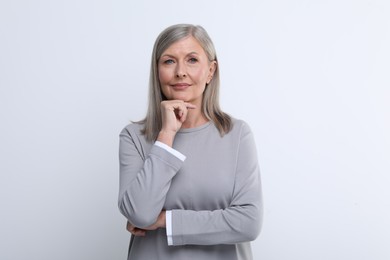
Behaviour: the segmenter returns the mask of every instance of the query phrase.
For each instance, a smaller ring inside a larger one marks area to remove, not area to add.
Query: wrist
[[[162,211],[161,222],[160,227],[165,228],[166,228],[166,211]]]
[[[175,137],[176,133],[171,131],[169,131],[161,130],[158,135],[157,137],[157,141],[161,142],[171,147],[173,146],[173,141]]]

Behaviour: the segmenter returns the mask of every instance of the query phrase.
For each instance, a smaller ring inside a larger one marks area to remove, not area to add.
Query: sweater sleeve
[[[164,205],[166,195],[170,187],[171,181],[183,164],[182,160],[159,145],[153,145],[148,155],[144,159],[140,151],[141,147],[137,143],[137,139],[134,139],[131,133],[125,128],[120,134],[119,156],[120,168],[120,182],[118,204],[120,212],[134,225],[141,228],[150,226],[155,223]]]
[[[172,235],[173,245],[202,245],[231,244],[250,241],[255,239],[260,232],[262,219],[262,203],[260,173],[257,157],[256,147],[253,136],[248,126],[244,124],[241,130],[240,140],[236,168],[236,174],[234,188],[231,203],[227,208],[210,211],[197,211],[176,209],[178,210],[172,210]]]

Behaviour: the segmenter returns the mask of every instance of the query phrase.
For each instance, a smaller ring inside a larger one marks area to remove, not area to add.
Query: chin
[[[170,99],[173,100],[181,100],[185,102],[190,102],[191,98],[185,96],[177,95],[179,96],[174,96]]]

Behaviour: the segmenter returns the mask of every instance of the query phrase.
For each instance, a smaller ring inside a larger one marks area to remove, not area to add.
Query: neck
[[[194,128],[202,125],[208,122],[209,121],[201,111],[200,107],[195,108],[197,109],[192,109],[188,110],[188,112],[186,120],[182,125],[181,128]]]

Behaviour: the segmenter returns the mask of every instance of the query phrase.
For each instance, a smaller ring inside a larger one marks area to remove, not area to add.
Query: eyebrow
[[[192,54],[199,55],[197,52],[193,51],[189,53],[185,56],[194,55]],[[175,56],[171,54],[167,53],[169,54],[163,54],[161,57],[167,56],[172,57],[174,58]]]

